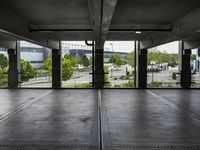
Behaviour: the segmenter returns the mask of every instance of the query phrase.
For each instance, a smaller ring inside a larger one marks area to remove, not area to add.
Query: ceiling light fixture
[[[135,31],[136,34],[141,34],[143,32],[141,31]]]

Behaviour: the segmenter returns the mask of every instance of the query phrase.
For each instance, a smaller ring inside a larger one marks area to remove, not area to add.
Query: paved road
[[[84,72],[76,72],[71,79],[67,81],[63,81],[63,87],[68,87],[74,85],[93,82],[92,81],[92,75],[89,73],[92,71],[88,71]],[[165,83],[174,83],[178,81],[172,79],[172,73],[174,72],[178,72],[178,69],[176,68],[172,68],[168,70],[164,70],[160,72],[154,72],[153,75],[153,81],[159,81]],[[127,80],[122,80],[118,78],[121,76],[125,76],[126,74],[126,69],[124,68],[112,72],[112,78],[111,76],[111,72],[109,72],[109,80],[112,84],[113,85],[120,85],[129,81]],[[32,80],[33,81],[25,83],[21,86],[26,87],[51,87],[51,82],[49,79],[45,78],[41,78],[36,81]],[[147,83],[151,83],[152,81],[152,74],[150,71],[147,76]],[[200,83],[200,75],[196,73],[195,78],[196,79],[198,80],[197,83]],[[113,78],[114,76],[115,78],[115,79]]]

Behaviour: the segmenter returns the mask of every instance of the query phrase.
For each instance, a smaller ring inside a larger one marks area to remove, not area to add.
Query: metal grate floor
[[[0,150],[90,150],[98,150],[100,149],[109,150],[200,150],[200,98],[199,100],[200,92],[195,90],[101,90],[99,96],[99,91],[95,90],[10,90],[2,89],[0,92],[1,96],[0,103]]]

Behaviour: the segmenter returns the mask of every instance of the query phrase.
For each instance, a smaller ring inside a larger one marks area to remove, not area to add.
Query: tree
[[[85,54],[84,56],[83,56],[81,61],[83,66],[88,67],[90,64],[89,60]]]
[[[114,63],[114,64],[119,66],[123,64],[122,63],[120,55],[116,54],[113,55],[112,54],[109,60],[110,63]]]
[[[22,59],[21,58],[20,63],[21,67],[20,65],[21,79],[22,83],[24,81],[28,81],[30,79],[34,78],[36,76],[37,72],[37,71],[31,64],[31,63]]]
[[[62,77],[63,81],[65,81],[69,80],[72,76],[76,66],[76,62],[70,54],[66,54],[62,59]],[[44,68],[47,70],[48,70],[50,76],[52,76],[52,60],[50,56],[49,58],[45,60],[44,64]]]
[[[75,63],[78,64],[82,64],[82,59],[80,55],[78,55],[80,54],[76,55],[75,59]]]
[[[170,66],[174,66],[177,65],[178,59],[179,59],[178,54],[169,54],[165,51],[162,52],[158,50],[152,50],[148,51],[148,65],[150,65],[152,60],[153,61],[154,61],[159,64],[164,63],[169,63]]]
[[[52,60],[50,56],[49,58],[47,58],[44,62],[44,69],[47,70],[48,70],[49,76],[52,76]]]
[[[111,55],[109,61],[111,63],[115,63],[116,61],[115,55]]]
[[[0,66],[0,86],[2,86],[6,85],[7,80],[7,76],[8,77],[6,73],[8,70],[8,68],[1,68]]]
[[[133,67],[135,66],[135,60],[134,62],[135,58],[135,52],[133,50],[132,52],[127,54],[126,57],[127,64],[128,64]]]
[[[191,60],[196,60],[196,55],[195,54],[191,54]]]
[[[92,65],[93,61],[92,55],[91,57],[90,55],[89,60],[90,65]]]
[[[6,68],[8,65],[8,61],[7,57],[3,54],[0,54],[0,67],[2,68]]]
[[[65,81],[69,80],[72,76],[76,66],[76,64],[73,58],[70,54],[66,54],[62,59],[62,80]]]

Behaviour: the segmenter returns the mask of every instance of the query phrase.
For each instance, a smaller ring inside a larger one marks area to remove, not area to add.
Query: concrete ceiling
[[[3,37],[3,34],[8,34],[15,37],[15,39],[21,40],[21,39],[30,41],[48,47],[57,48],[60,40],[95,40],[99,47],[102,47],[106,40],[141,40],[141,48],[147,48],[176,40],[198,41],[200,35],[196,33],[200,28],[200,0],[119,0],[43,0],[0,0],[0,16],[1,20],[0,25],[0,36]],[[4,40],[0,37],[0,41],[13,41],[12,37]],[[142,31],[142,34],[136,34],[135,31]]]

